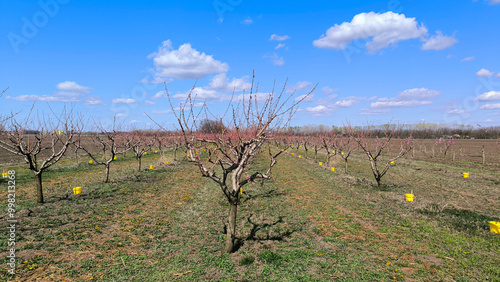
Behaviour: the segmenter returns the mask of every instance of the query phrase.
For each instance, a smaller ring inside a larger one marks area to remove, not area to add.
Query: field
[[[84,156],[77,165],[71,154],[44,174],[45,205],[36,204],[34,175],[21,164],[4,165],[1,170],[16,170],[16,195],[18,226],[16,237],[17,274],[13,277],[7,273],[6,259],[1,265],[0,281],[201,281],[205,280],[228,281],[357,281],[361,280],[404,281],[500,281],[500,234],[490,233],[488,221],[500,221],[500,153],[489,140],[459,140],[452,149],[456,151],[455,162],[449,153],[447,173],[438,148],[432,158],[432,140],[416,142],[414,154],[398,160],[382,180],[383,186],[377,187],[364,156],[357,151],[349,161],[349,174],[343,174],[343,160],[337,156],[333,161],[336,171],[332,172],[329,167],[317,165],[326,160],[322,153],[316,162],[299,150],[302,159],[287,153],[280,156],[272,174],[274,179],[245,186],[238,214],[238,250],[230,254],[223,253],[228,205],[219,187],[209,179],[201,177],[195,166],[185,160],[173,161],[173,152],[167,151],[162,159],[152,151],[143,158],[143,167],[156,166],[154,170],[137,171],[137,164],[132,154],[121,156],[111,166],[111,183],[103,184],[104,168],[89,164]],[[7,182],[2,180],[0,209],[7,210]],[[251,169],[264,168],[269,161],[264,156],[259,156]],[[7,233],[2,232],[2,257],[7,258]],[[484,144],[487,151],[486,164],[482,164],[481,148]],[[415,202],[406,202],[404,194],[415,193]],[[74,196],[71,189],[81,185],[82,193]],[[0,154],[3,163],[12,162],[2,150]],[[1,213],[3,226],[7,225],[7,213]],[[470,172],[470,178],[462,179],[462,172]]]

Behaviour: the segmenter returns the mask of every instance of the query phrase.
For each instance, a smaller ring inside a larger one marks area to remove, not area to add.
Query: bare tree
[[[138,171],[142,170],[141,169],[142,158],[147,152],[149,150],[153,147],[156,142],[156,134],[151,135],[146,132],[138,130],[135,130],[131,132],[131,146],[134,153],[137,161],[138,161]]]
[[[105,175],[104,182],[109,183],[110,164],[116,159],[115,157],[119,154],[123,154],[133,148],[130,143],[132,141],[125,137],[123,133],[119,132],[116,127],[116,117],[114,120],[112,129],[110,130],[105,129],[103,125],[95,123],[95,129],[90,138],[94,147],[99,147],[102,149],[97,152],[92,152],[88,146],[82,145],[82,138],[81,133],[75,144],[75,147],[84,151],[92,159],[95,164],[105,166]],[[102,157],[100,161],[97,157],[98,153],[102,153]]]
[[[413,145],[413,138],[411,135],[403,140],[397,137],[397,129],[390,124],[389,123],[381,133],[382,137],[381,139],[377,134],[375,137],[371,136],[370,128],[355,131],[349,126],[350,130],[350,134],[359,145],[360,147],[366,155],[370,163],[373,174],[378,186],[381,187],[381,179],[387,172],[393,163],[398,159],[404,156],[409,151],[410,151]],[[388,157],[385,161],[381,161],[382,152],[386,149],[393,139],[396,136],[399,142],[399,151],[395,157]]]
[[[229,253],[233,251],[235,245],[237,209],[240,202],[240,197],[246,184],[252,183],[257,179],[270,179],[270,173],[277,161],[277,157],[284,151],[273,152],[268,145],[269,165],[265,172],[256,171],[252,172],[247,171],[248,166],[260,152],[265,142],[271,140],[275,131],[289,121],[296,110],[297,102],[291,102],[290,97],[283,97],[286,84],[278,95],[273,90],[268,96],[253,92],[255,74],[252,79],[252,87],[249,94],[243,95],[238,99],[238,104],[230,103],[224,115],[216,120],[222,121],[228,116],[224,126],[209,134],[203,133],[197,129],[200,124],[196,122],[201,114],[195,115],[193,111],[193,95],[191,90],[184,102],[180,106],[179,112],[175,113],[170,96],[167,91],[171,107],[177,118],[186,148],[188,148],[191,161],[195,163],[203,176],[211,179],[218,184],[229,204],[228,222],[225,251]],[[205,113],[209,112],[205,104],[204,109]],[[201,154],[203,149],[207,150],[207,153]]]
[[[347,174],[348,170],[348,160],[354,148],[353,144],[354,140],[353,140],[352,136],[348,135],[346,136],[337,136],[334,140],[334,146],[341,157],[344,160],[345,164],[345,168],[344,173]]]
[[[36,179],[36,191],[38,203],[44,203],[42,180],[43,172],[56,163],[64,156],[69,146],[75,142],[75,137],[81,130],[79,120],[74,120],[72,113],[65,110],[58,116],[54,114],[54,118],[42,115],[36,125],[31,115],[33,107],[28,116],[23,121],[18,121],[13,118],[9,119],[5,133],[8,139],[4,140],[0,140],[0,147],[12,153],[23,157]],[[37,128],[32,134],[27,134],[27,130]]]
[[[442,154],[443,152],[443,158],[445,165],[445,173],[447,173],[447,161],[446,156],[448,151],[454,143],[453,137],[452,139],[446,140],[442,138],[439,138],[435,143],[436,146],[438,146],[441,152]]]

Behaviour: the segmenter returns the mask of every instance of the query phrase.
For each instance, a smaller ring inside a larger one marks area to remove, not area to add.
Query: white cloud
[[[286,91],[287,94],[290,94],[295,92],[298,91],[304,90],[307,86],[311,84],[310,82],[304,81],[299,81],[293,86],[289,87]]]
[[[101,97],[95,96],[91,96],[85,95],[91,91],[89,87],[82,86],[73,81],[66,81],[56,85],[56,89],[63,90],[53,94],[47,95],[21,95],[16,97],[8,96],[7,95],[6,99],[19,101],[30,101],[53,102],[74,103],[78,103],[82,102],[88,106],[94,106],[103,105]]]
[[[90,92],[90,88],[85,86],[78,85],[75,81],[64,81],[66,82],[62,82],[56,85],[56,88],[62,91],[80,93],[88,93]]]
[[[467,57],[461,60],[461,62],[475,61],[473,60],[475,60],[475,56],[470,56],[472,57]]]
[[[370,104],[370,108],[389,107],[413,107],[432,104],[432,102],[430,101],[419,101],[415,100],[405,101],[398,101],[382,98],[375,102]]]
[[[311,95],[303,94],[305,95],[301,95],[294,99],[295,102],[301,101],[302,99],[302,102],[309,102],[313,101],[314,95],[315,94],[309,94]]]
[[[80,94],[76,93],[68,92],[57,92],[57,93],[50,95],[21,95],[16,97],[8,96],[5,98],[7,99],[19,101],[33,101],[54,102],[62,102],[71,103],[82,102]]]
[[[158,92],[152,97],[151,98],[151,99],[156,100],[166,97],[165,98],[167,97],[167,92],[164,90]]]
[[[153,110],[152,113],[155,114],[167,114],[171,113],[171,110]]]
[[[274,55],[265,55],[264,58],[268,58],[271,59],[271,60],[274,65],[282,66],[286,63],[285,62],[283,58],[284,57],[280,57],[275,53],[272,54]]]
[[[338,89],[334,89],[329,87],[330,86],[326,86],[321,89],[323,95],[329,95],[334,93],[338,91]]]
[[[421,100],[434,98],[441,95],[441,92],[424,88],[414,88],[412,89],[408,89],[401,92],[395,97],[391,98],[380,98],[375,102],[370,104],[370,108],[399,107],[413,107],[432,104],[432,101],[423,101]]]
[[[415,88],[411,89],[408,89],[401,92],[397,95],[397,99],[402,100],[406,100],[417,99],[417,100],[433,98],[437,97],[441,95],[441,92],[424,88]]]
[[[496,79],[500,79],[500,73],[498,73],[495,78]]]
[[[150,54],[147,58],[153,58],[154,64],[156,68],[155,79],[153,82],[158,83],[164,80],[178,79],[182,80],[189,79],[195,79],[202,78],[211,74],[218,73],[227,72],[229,68],[228,64],[214,59],[212,55],[207,55],[192,48],[190,44],[188,43],[181,45],[178,50],[173,49],[171,40],[167,40],[162,43],[157,52]]]
[[[483,121],[489,123],[493,121],[490,119],[486,119],[488,120]]]
[[[326,33],[321,36],[321,38],[313,41],[313,45],[318,48],[325,48],[341,50],[346,48],[353,40],[366,39],[372,38],[366,44],[367,50],[374,51],[396,44],[401,41],[417,38],[424,38],[427,34],[427,28],[422,24],[419,26],[415,18],[408,18],[403,14],[394,13],[390,11],[382,14],[373,12],[367,13],[361,13],[354,16],[351,22],[344,22],[340,25],[336,24],[328,29]]]
[[[500,91],[488,91],[490,92],[486,92],[480,95],[473,100],[477,101],[500,101]]]
[[[311,107],[306,108],[306,111],[316,116],[325,115],[329,115],[336,111],[340,108],[345,108],[350,107],[356,104],[365,99],[363,98],[351,96],[334,102],[332,101],[337,95],[334,94],[326,99],[320,99],[316,102],[317,106]]]
[[[476,74],[477,77],[490,77],[494,75],[494,73],[489,71],[489,70],[482,68],[484,69],[479,70]]]
[[[116,117],[127,117],[127,115],[122,113],[119,113],[114,116]]]
[[[455,109],[451,110],[447,113],[450,114],[465,114],[471,112],[468,110],[464,110]]]
[[[117,99],[112,99],[112,103],[115,104],[135,104],[137,100],[129,98],[128,99],[124,98],[115,98]]]
[[[209,86],[205,87],[208,89],[214,89],[239,92],[242,91],[250,91],[251,86],[252,86],[250,82],[248,82],[249,76],[244,76],[241,78],[233,78],[230,82],[226,76],[226,73],[222,73],[214,76],[211,80]]]
[[[486,104],[480,107],[480,109],[500,109],[500,103],[495,103],[497,104]]]
[[[319,114],[323,114],[330,113],[331,111],[331,109],[323,105],[319,105],[315,107],[307,107],[306,110],[307,112]]]
[[[248,17],[240,23],[248,25],[253,23],[253,20],[249,17]]]
[[[362,100],[364,99],[362,98],[352,96],[341,100],[337,101],[333,104],[333,107],[349,107],[358,103]]]
[[[278,36],[280,35],[272,34],[269,40],[272,41],[284,41],[290,38],[288,35]]]
[[[275,50],[285,47],[285,46],[286,45],[281,43],[279,44],[274,48]]]
[[[130,124],[140,123],[142,122],[137,120],[134,120],[130,121]]]
[[[491,5],[500,4],[500,0],[489,0],[489,2]]]
[[[144,103],[144,105],[150,106],[155,105],[155,103],[151,101],[146,100]]]
[[[191,91],[191,95],[192,99],[197,100],[214,100],[225,101],[230,99],[230,96],[220,93],[213,89],[208,89],[201,87],[195,87],[194,89],[184,92],[178,93],[173,96],[176,99],[185,100]]]
[[[424,44],[422,46],[422,50],[440,50],[448,48],[457,43],[458,41],[459,40],[455,39],[454,34],[451,36],[444,36],[441,31],[437,31],[435,35],[425,40]]]
[[[102,100],[100,97],[96,96],[91,96],[87,97],[86,95],[84,104],[87,105],[95,106],[99,105],[103,105]]]
[[[366,109],[363,109],[360,111],[360,115],[383,115],[390,114],[390,109],[386,108],[370,108]]]

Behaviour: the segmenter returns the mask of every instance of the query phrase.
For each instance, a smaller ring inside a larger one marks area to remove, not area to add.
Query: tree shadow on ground
[[[500,221],[500,218],[497,218],[480,214],[469,210],[462,209],[450,208],[440,209],[437,204],[431,204],[425,208],[416,210],[421,213],[432,217],[439,218],[446,225],[460,231],[466,232],[471,234],[484,233],[485,230],[489,231],[489,221]]]
[[[284,223],[283,218],[285,216],[279,216],[277,220],[273,222],[269,223],[257,223],[253,222],[251,218],[253,214],[246,219],[252,226],[250,233],[246,237],[237,239],[233,252],[237,251],[243,246],[246,241],[281,241],[293,234],[298,229],[293,228],[276,233],[271,236],[269,232],[263,237],[258,237],[257,232],[261,230],[275,226],[280,223]]]
[[[251,200],[254,200],[258,198],[268,198],[280,196],[286,194],[283,192],[279,192],[275,189],[272,189],[263,193],[257,194],[252,195],[245,192],[242,192],[248,196],[241,200],[241,203],[245,203]]]

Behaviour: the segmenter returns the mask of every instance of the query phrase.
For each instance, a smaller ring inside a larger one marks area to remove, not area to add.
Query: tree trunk
[[[108,183],[109,181],[109,176],[110,166],[109,164],[105,166],[105,181],[103,182]]]
[[[345,160],[345,169],[344,173],[347,174],[348,170],[348,159],[347,158],[343,160]]]
[[[138,171],[142,170],[141,169],[141,157],[139,157],[138,159],[137,157],[138,163]]]
[[[230,253],[233,251],[234,247],[235,237],[236,227],[237,207],[237,203],[233,202],[230,202],[230,206],[228,220],[228,225],[226,239],[225,251],[226,253]]]
[[[37,173],[39,174],[35,174],[36,178],[36,182],[37,198],[37,202],[40,203],[44,203],[43,193],[42,186],[42,172]]]
[[[378,187],[382,186],[381,185],[381,178],[380,177],[376,177],[376,179]]]

